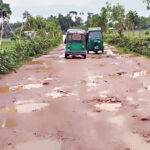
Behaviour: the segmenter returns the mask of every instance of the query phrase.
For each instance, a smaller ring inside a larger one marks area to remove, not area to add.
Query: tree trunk
[[[2,18],[2,27],[1,34],[0,45],[0,49],[2,49],[2,41],[3,35],[4,25],[3,27],[4,22],[4,18]]]
[[[19,38],[19,43],[21,43],[21,37],[24,26],[23,21],[22,24],[20,31]]]
[[[139,37],[141,40],[141,29],[139,27]]]
[[[127,33],[128,31],[128,39],[130,39],[129,27]]]

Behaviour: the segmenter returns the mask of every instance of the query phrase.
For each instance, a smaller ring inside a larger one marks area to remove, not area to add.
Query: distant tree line
[[[123,31],[132,31],[137,30],[146,29],[150,28],[150,16],[148,17],[143,17],[139,16],[137,12],[135,11],[131,11],[131,10],[126,13],[125,12],[125,8],[121,5],[120,4],[114,5],[112,7],[111,3],[109,3],[107,2],[105,7],[102,8],[99,14],[96,14],[92,16],[92,17],[87,20],[86,25],[88,27],[101,27],[104,32],[110,31],[113,30],[117,31],[120,37],[124,36],[123,35]]]
[[[13,36],[13,34],[22,34],[24,30],[29,30],[29,28],[25,28],[25,23],[27,19],[27,23],[31,22],[33,23],[35,21],[34,18],[28,11],[26,11],[23,13],[22,22],[20,22],[10,23],[8,19],[6,20],[5,18],[3,25],[4,32],[3,33],[3,38],[9,38]],[[83,26],[83,21],[81,17],[79,16],[78,16],[78,12],[72,11],[71,11],[66,15],[59,14],[57,17],[52,15],[51,16],[47,18],[47,20],[51,20],[56,22],[61,26],[61,30],[65,33],[66,32],[68,28],[73,27],[79,26]],[[37,20],[36,21],[38,21],[39,27],[39,29],[42,25],[41,23],[42,17],[38,16],[37,16]],[[0,23],[0,30],[2,29],[2,25]],[[81,15],[85,14],[81,12],[80,14],[79,12],[79,15]]]

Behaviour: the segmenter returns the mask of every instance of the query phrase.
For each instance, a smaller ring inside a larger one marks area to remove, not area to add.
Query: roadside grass
[[[148,30],[139,30],[129,31],[125,31],[124,30],[123,35],[128,38],[129,36],[129,39],[135,39],[133,38],[140,39],[150,38],[150,29],[146,29]],[[107,33],[109,35],[115,36],[117,36],[119,34],[115,31],[114,31],[109,34],[107,32],[106,35],[107,37]],[[149,31],[149,35],[144,34],[148,31]]]
[[[2,42],[2,49],[12,49],[15,44],[15,42],[14,41],[10,41],[12,40],[8,38],[9,39],[3,39]]]
[[[134,52],[128,49],[117,46],[110,44],[106,42],[105,43],[111,46],[113,46],[118,50],[118,54],[122,54],[120,55],[127,54],[131,54],[135,56],[142,57],[146,58],[150,60],[150,57],[145,55],[139,54],[141,53]]]
[[[143,30],[129,31],[130,32],[126,31],[123,33],[125,37],[126,37],[130,36],[128,37],[132,39],[135,38],[149,38],[150,36],[150,29],[148,30]],[[148,31],[149,31],[149,35],[144,34]]]

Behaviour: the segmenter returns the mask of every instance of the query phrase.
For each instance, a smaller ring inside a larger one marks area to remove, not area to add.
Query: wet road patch
[[[132,150],[150,150],[150,144],[146,142],[145,142],[144,138],[137,134],[129,133],[125,133],[127,134],[123,135],[123,140],[126,145],[128,145],[129,150],[131,149]]]
[[[41,88],[45,85],[43,85],[44,82],[40,84],[32,84],[20,85],[12,86],[0,87],[0,93],[8,93],[14,91],[18,91],[23,89],[24,90],[36,89]]]
[[[22,143],[16,146],[16,150],[61,150],[61,143],[56,141],[46,140],[38,140],[40,141],[36,141],[30,142]]]
[[[41,109],[46,107],[50,105],[47,103],[39,103],[41,102],[38,103],[33,100],[28,100],[26,101],[17,101],[14,103],[15,107],[15,109],[16,109],[18,113],[30,113],[36,111],[41,110]]]
[[[116,97],[111,96],[113,97],[99,98],[95,98],[91,100],[83,101],[82,102],[82,103],[86,103],[91,106],[93,107],[94,106],[96,112],[101,112],[102,110],[109,111],[115,111],[119,110],[122,106],[121,100]]]
[[[122,115],[118,115],[120,116],[114,116],[110,118],[109,118],[108,122],[115,124],[119,126],[122,126],[123,125],[125,121],[125,117]]]
[[[101,104],[96,104],[93,106],[97,109],[95,110],[99,110],[112,111],[117,111],[121,106],[121,104],[119,103],[113,103],[115,104],[108,103],[105,103]]]
[[[76,96],[78,94],[68,91],[70,90],[66,90],[62,87],[58,87],[54,88],[51,92],[45,94],[47,95],[44,96],[49,97],[51,97],[55,99],[57,98],[64,97],[72,96]]]
[[[12,129],[16,127],[17,125],[17,123],[12,120],[2,120],[4,121],[0,121],[0,129],[6,129],[4,128],[8,129]]]
[[[34,100],[21,100],[23,101],[18,101],[14,102],[14,104],[10,106],[4,106],[0,107],[0,113],[5,114],[21,113],[29,113],[41,110],[41,109],[46,107],[50,105],[47,103],[37,102]]]

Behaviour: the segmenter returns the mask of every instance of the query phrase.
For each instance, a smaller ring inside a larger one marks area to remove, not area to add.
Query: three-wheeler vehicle
[[[99,50],[100,51],[103,53],[104,52],[103,37],[102,31],[101,28],[97,27],[95,28],[89,28],[87,34],[86,41],[87,39],[87,53],[89,53],[89,51],[94,51],[97,55]]]
[[[84,59],[86,59],[86,53],[87,55],[86,46],[86,32],[85,30],[77,29],[70,29],[67,31],[65,43],[66,45],[65,58],[68,58],[69,55],[72,55],[73,57],[77,55],[79,55],[83,56]]]

